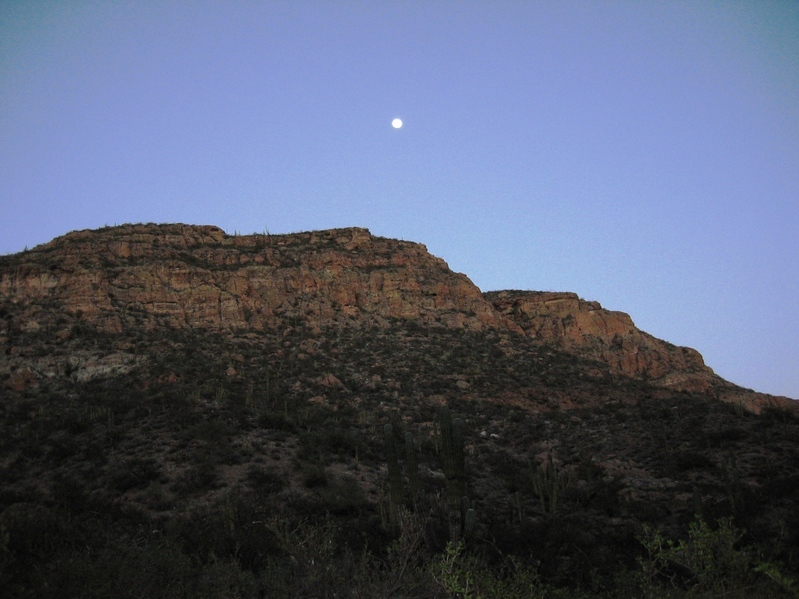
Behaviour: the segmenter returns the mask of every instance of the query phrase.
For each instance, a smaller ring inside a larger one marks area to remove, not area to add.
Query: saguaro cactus
[[[393,433],[393,428],[391,424],[386,424],[384,428],[384,444],[386,455],[389,480],[390,515],[392,524],[398,523],[398,511],[404,504],[404,491],[401,471],[399,464],[397,451]]]
[[[414,510],[419,513],[424,502],[424,493],[418,469],[418,460],[414,438],[411,432],[406,432],[405,439],[406,463],[406,470],[408,478]]]
[[[443,503],[439,505],[439,513],[448,525],[450,540],[457,543],[469,537],[473,532],[476,521],[476,514],[466,493],[466,477],[463,435],[463,422],[459,419],[452,420],[448,409],[444,407],[439,412],[436,423],[440,430],[440,441],[446,481],[446,490]],[[387,423],[384,427],[384,444],[388,473],[388,509],[383,511],[384,504],[381,500],[381,517],[395,527],[399,524],[402,513],[406,508],[406,493],[393,426]],[[414,512],[419,515],[430,514],[420,476],[416,442],[412,434],[408,432],[404,435],[405,447],[405,471],[410,489],[411,505]]]
[[[462,538],[465,539],[472,535],[476,522],[476,511],[471,507],[471,503],[468,497],[464,496],[461,503],[461,513],[463,521],[462,524]]]
[[[454,468],[452,474],[454,489],[461,498],[466,494],[466,476],[463,435],[463,426],[461,418],[456,418],[453,422],[452,432],[453,438],[452,446],[453,456],[453,464]]]
[[[443,451],[444,471],[447,482],[447,518],[449,525],[451,542],[457,543],[470,535],[474,528],[476,517],[474,509],[470,507],[470,502],[467,492],[462,419],[456,418],[453,422],[448,408],[444,405],[438,413],[441,431],[441,439]]]
[[[743,496],[742,487],[740,479],[740,473],[734,453],[728,452],[722,465],[722,471],[728,503],[730,510],[733,515],[738,515],[743,507]]]
[[[444,471],[447,482],[448,495],[452,510],[459,506],[460,498],[466,495],[466,484],[465,461],[463,449],[463,442],[462,421],[458,418],[452,421],[448,407],[444,406],[439,410],[439,419],[441,430],[441,438],[443,451]]]
[[[568,474],[561,472],[556,466],[551,452],[549,452],[546,468],[538,466],[532,475],[533,488],[539,497],[543,511],[551,517],[555,516],[561,492],[567,488],[570,482]]]

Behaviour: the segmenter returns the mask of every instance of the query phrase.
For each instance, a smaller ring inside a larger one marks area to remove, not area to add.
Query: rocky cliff
[[[430,255],[423,245],[372,236],[367,229],[353,228],[284,235],[229,236],[215,226],[166,225],[129,225],[98,230],[73,232],[22,254],[3,258],[0,264],[0,298],[21,330],[51,329],[55,334],[67,334],[64,326],[78,321],[104,332],[120,332],[129,327],[192,327],[218,331],[258,331],[301,323],[313,329],[330,325],[378,325],[392,318],[413,319],[423,323],[479,330],[486,327],[517,328],[489,305],[466,276],[452,272],[443,260]]]
[[[628,314],[604,309],[598,302],[581,300],[576,294],[567,292],[501,291],[484,294],[496,310],[520,326],[527,335],[589,358],[605,362],[615,372],[657,381],[664,386],[696,390],[707,390],[715,380],[712,370],[705,365],[701,355],[694,349],[676,346],[656,338],[638,329]]]
[[[375,586],[370,581],[395,581],[398,568],[414,581],[405,596],[438,596],[415,585],[447,557],[446,542],[466,537],[471,555],[510,559],[502,596],[530,594],[531,584],[549,580],[538,595],[603,588],[607,597],[653,594],[632,584],[644,579],[640,530],[662,530],[662,539],[685,539],[698,514],[704,522],[734,522],[742,551],[771,556],[793,573],[799,553],[799,403],[743,390],[716,377],[696,352],[658,340],[637,329],[630,317],[568,293],[509,291],[484,293],[418,244],[375,237],[362,228],[281,235],[229,236],[216,227],[136,225],[75,232],[21,254],[0,257],[0,580],[4,597],[123,596],[128,587],[145,596],[167,595],[177,585],[243,596],[310,597],[305,580],[326,581],[327,572],[341,573],[340,586],[319,582],[319,589],[359,590],[360,596],[398,596],[397,587]],[[741,577],[725,588],[747,588],[751,596],[779,597],[773,586],[759,594]],[[161,587],[129,573],[165,572]],[[474,566],[482,578],[492,571],[488,561]],[[505,585],[518,577],[525,587]]]
[[[146,225],[122,226],[72,232],[24,253],[0,258],[0,353],[14,355],[16,334],[42,331],[56,339],[68,339],[76,327],[87,326],[104,333],[120,334],[126,331],[165,328],[189,328],[236,334],[280,330],[300,325],[317,334],[325,327],[384,326],[397,319],[432,326],[523,335],[574,354],[604,363],[612,372],[674,389],[708,391],[733,388],[713,374],[695,350],[671,345],[637,329],[627,314],[603,309],[597,302],[585,301],[572,293],[502,291],[483,294],[465,275],[451,271],[444,261],[429,254],[424,245],[372,236],[367,229],[351,228],[281,235],[228,235],[216,226]]]

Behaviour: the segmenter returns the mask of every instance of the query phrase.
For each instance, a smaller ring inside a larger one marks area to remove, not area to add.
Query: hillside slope
[[[374,237],[365,229],[353,228],[284,235],[228,236],[218,227],[178,225],[126,225],[99,230],[74,232],[25,253],[0,259],[0,295],[5,313],[0,330],[0,348],[11,343],[13,332],[46,330],[63,339],[73,325],[87,325],[100,332],[119,333],[135,329],[194,328],[218,332],[261,332],[301,324],[314,332],[328,326],[349,327],[384,326],[393,319],[411,320],[422,326],[438,325],[475,331],[488,330],[518,332],[561,349],[607,364],[612,372],[675,389],[717,393],[743,402],[743,393],[714,375],[694,349],[673,346],[637,329],[628,315],[603,309],[598,302],[585,301],[570,293],[500,291],[482,294],[466,276],[451,271],[442,259],[430,255],[422,244]],[[781,400],[750,394],[745,403],[752,408]]]
[[[662,581],[661,596],[675,596],[668,575],[700,597],[696,573],[653,562],[642,579],[638,559],[646,557],[644,531],[657,529],[668,538],[683,538],[697,514],[721,535],[731,521],[745,536],[726,555],[738,565],[718,579],[764,597],[790,596],[773,579],[755,571],[758,557],[784,573],[796,572],[799,552],[799,421],[795,402],[737,388],[714,375],[694,350],[676,347],[636,329],[630,317],[567,293],[505,291],[484,293],[418,244],[375,237],[362,228],[279,235],[226,236],[219,228],[181,225],[127,225],[94,231],[77,231],[21,254],[0,257],[0,583],[13,596],[172,596],[178,584],[185,596],[320,597],[457,596],[430,564],[455,568],[444,550],[448,541],[466,540],[462,566],[511,597],[510,585],[533,581],[541,594],[625,596],[647,594]]]

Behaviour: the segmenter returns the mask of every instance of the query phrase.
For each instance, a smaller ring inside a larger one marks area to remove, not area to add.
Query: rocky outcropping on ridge
[[[598,302],[581,300],[574,292],[501,291],[485,293],[486,297],[498,311],[518,324],[526,334],[571,352],[607,363],[614,372],[659,381],[661,385],[696,390],[707,390],[714,379],[712,370],[705,365],[701,355],[694,349],[676,346],[658,339],[638,329],[628,314],[604,309]]]
[[[318,333],[325,327],[382,326],[396,319],[415,321],[421,325],[522,334],[580,356],[602,362],[615,374],[641,379],[667,388],[728,394],[733,387],[715,375],[696,350],[671,345],[637,329],[629,315],[604,309],[598,303],[583,300],[573,293],[510,291],[483,293],[464,275],[451,271],[444,261],[428,253],[424,245],[374,236],[364,228],[349,228],[281,235],[228,235],[217,226],[145,225],[122,226],[72,232],[26,252],[0,258],[0,351],[13,355],[14,331],[45,331],[57,338],[68,338],[74,325],[93,327],[100,332],[116,334],[127,330],[190,327],[225,333],[275,330],[300,325]]]
[[[414,319],[422,323],[476,329],[488,327],[516,328],[484,300],[480,292],[465,276],[451,271],[443,260],[430,255],[423,245],[371,236],[367,229],[351,228],[285,235],[228,236],[219,227],[176,225],[129,225],[98,230],[73,232],[23,254],[5,258],[0,273],[0,296],[5,304],[13,305],[21,328],[59,327],[53,319],[57,312],[106,332],[120,332],[127,327],[192,327],[218,331],[259,331],[300,322],[316,330],[321,326],[378,324],[392,318]]]

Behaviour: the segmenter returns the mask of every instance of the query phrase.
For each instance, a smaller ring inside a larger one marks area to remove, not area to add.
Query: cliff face
[[[633,377],[653,380],[664,386],[703,391],[711,386],[715,378],[711,369],[705,365],[701,355],[691,348],[679,347],[658,339],[636,328],[629,314],[603,309],[599,302],[582,300],[574,293],[519,291],[502,291],[484,294],[496,310],[519,325],[527,335],[558,346],[570,352],[607,363],[613,371]]]
[[[77,327],[88,326],[104,333],[118,334],[167,328],[190,328],[230,334],[282,331],[300,325],[316,335],[325,327],[379,327],[400,320],[459,329],[521,334],[574,354],[605,363],[612,373],[647,380],[661,387],[694,391],[732,387],[714,375],[695,350],[671,345],[637,329],[628,315],[603,309],[597,302],[584,301],[572,293],[502,291],[483,294],[466,276],[451,271],[443,260],[429,254],[424,245],[372,236],[367,229],[351,228],[282,235],[231,236],[215,226],[163,225],[131,225],[73,232],[21,254],[0,257],[0,355],[16,355],[15,337],[26,332],[45,332],[50,338],[66,341]],[[25,387],[25,369],[16,365],[10,383]],[[116,357],[124,369],[135,363],[131,356]],[[104,369],[103,356],[94,356],[94,367]]]
[[[4,259],[0,273],[0,297],[5,305],[13,306],[18,326],[25,330],[56,329],[75,320],[114,334],[130,327],[191,327],[217,331],[259,331],[302,323],[314,330],[326,325],[379,325],[392,318],[417,320],[421,323],[480,330],[486,327],[517,328],[483,300],[480,291],[463,275],[451,271],[443,260],[430,255],[423,245],[374,237],[366,229],[352,228],[286,235],[229,236],[216,226],[136,225],[70,233],[24,254]]]

